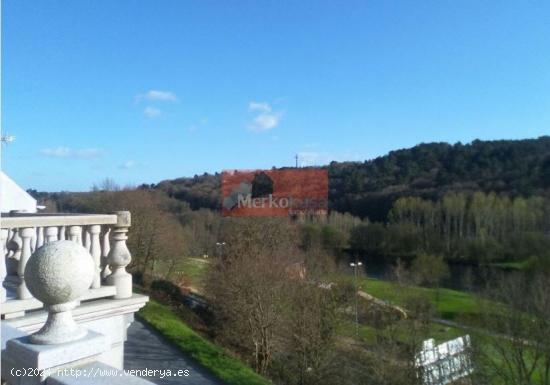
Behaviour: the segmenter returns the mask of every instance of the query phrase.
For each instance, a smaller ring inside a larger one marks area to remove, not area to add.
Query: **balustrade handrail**
[[[29,291],[25,279],[26,265],[32,254],[45,244],[57,241],[69,240],[82,246],[88,253],[94,264],[94,278],[90,288],[93,293],[88,293],[86,297],[95,297],[106,294],[116,299],[130,298],[132,294],[132,276],[125,270],[131,259],[131,255],[126,245],[127,235],[131,222],[131,214],[127,211],[117,211],[110,214],[76,214],[56,213],[52,214],[13,212],[0,215],[0,284],[5,283],[0,288],[0,303],[15,301],[24,301],[17,304],[11,303],[13,310],[18,310],[20,305],[29,310],[36,308],[37,302]],[[10,289],[9,298],[6,288]]]
[[[12,228],[35,227],[60,226],[85,225],[92,225],[113,224],[117,223],[117,214],[76,214],[56,213],[50,214],[36,213],[2,213],[0,217],[0,228]]]

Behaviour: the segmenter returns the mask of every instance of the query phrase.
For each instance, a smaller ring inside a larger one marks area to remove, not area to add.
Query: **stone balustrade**
[[[121,370],[122,354],[118,358],[118,365],[113,358],[113,330],[109,326],[113,313],[105,308],[101,311],[89,309],[95,319],[106,310],[110,315],[94,327],[88,323],[91,328],[73,319],[73,310],[80,306],[84,295],[100,276],[98,261],[101,255],[100,249],[93,253],[94,247],[99,247],[100,225],[88,225],[89,241],[81,236],[81,228],[75,229],[76,225],[71,225],[69,239],[49,241],[32,253],[23,270],[23,283],[26,291],[44,304],[47,317],[38,330],[30,334],[2,320],[1,382],[10,385],[36,385],[59,384],[63,385],[97,383],[150,385],[148,381],[124,374]],[[127,288],[123,286],[128,283],[127,274],[123,268],[131,256],[123,243],[130,220],[128,211],[116,214],[117,221],[112,230],[119,236],[109,254],[114,273],[108,276],[113,286],[122,286],[122,296],[127,294]],[[37,228],[21,227],[22,248],[21,257],[32,247],[32,234]],[[94,376],[71,375],[71,367],[82,371],[89,370]],[[142,307],[148,298],[137,295]],[[125,333],[127,322],[123,323],[121,332]],[[120,304],[124,305],[129,299],[121,299]],[[118,319],[126,313],[114,315]]]
[[[87,252],[94,267],[93,279],[89,289],[83,296],[85,300],[89,299],[111,297],[118,299],[130,298],[132,294],[132,276],[126,272],[126,266],[131,262],[131,255],[126,245],[127,234],[130,226],[130,212],[121,211],[111,214],[40,214],[18,213],[2,214],[0,222],[0,246],[1,250],[0,271],[0,282],[4,282],[0,289],[1,313],[3,318],[21,317],[27,311],[42,308],[42,303],[29,292],[24,272],[31,255],[43,245],[60,240],[72,241],[82,246]]]

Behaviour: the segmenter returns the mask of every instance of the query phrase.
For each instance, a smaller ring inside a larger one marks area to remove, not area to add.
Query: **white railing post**
[[[116,299],[128,298],[132,296],[132,276],[126,271],[126,267],[131,261],[131,255],[126,244],[128,228],[131,226],[131,216],[129,211],[119,211],[115,213],[117,216],[117,224],[114,225],[111,231],[111,238],[113,242],[111,249],[108,255],[108,262],[112,272],[106,279],[107,285],[112,285],[116,286],[117,292],[115,296]]]
[[[64,226],[58,226],[59,235],[58,236],[58,240],[66,240],[66,227]]]
[[[18,299],[22,299],[33,298],[27,287],[24,276],[25,270],[26,265],[32,253],[31,248],[31,241],[34,232],[34,228],[24,228],[20,229],[20,235],[22,239],[22,248],[19,263],[18,269],[19,283],[17,290],[17,295]]]
[[[19,233],[20,229],[15,228],[11,231],[12,235],[7,244],[7,246],[9,253],[9,257],[18,260],[20,259],[21,249],[22,243],[21,238]]]
[[[102,272],[101,274],[103,279],[107,278],[111,273],[108,262],[108,255],[110,251],[110,236],[111,228],[108,226],[104,226],[102,233],[102,255],[101,262]]]
[[[54,242],[58,240],[58,227],[54,226],[50,226],[45,228],[45,243],[49,243]]]
[[[6,300],[6,291],[4,287],[3,288],[3,283],[7,275],[7,265],[6,267],[7,259],[6,261],[7,253],[7,248],[6,246],[8,234],[8,229],[0,229],[0,240],[1,244],[0,248],[1,252],[0,269],[0,303],[4,303]]]
[[[33,230],[31,240],[31,253],[35,251],[36,249],[37,237],[36,228],[31,229]]]
[[[82,229],[81,226],[75,225],[71,226],[70,226],[68,230],[69,236],[68,238],[69,240],[79,244],[82,245],[81,238]]]
[[[44,243],[44,228],[42,227],[37,227],[36,231],[37,233],[36,241],[36,245],[35,249],[37,249],[43,245]]]
[[[18,228],[9,228],[8,231],[8,239],[6,245],[7,250],[6,261],[7,275],[11,277],[17,277],[18,280],[17,272],[21,251],[21,238],[19,237]]]
[[[99,288],[101,285],[101,252],[100,237],[101,225],[92,225],[88,227],[88,232],[90,236],[90,253],[94,262],[95,271],[94,278],[92,285],[92,288]]]
[[[91,239],[89,230],[89,226],[83,226],[83,230],[82,237],[83,242],[82,243],[85,249],[89,252],[90,252],[91,243]]]

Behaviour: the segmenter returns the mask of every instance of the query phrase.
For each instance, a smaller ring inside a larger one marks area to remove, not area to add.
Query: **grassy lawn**
[[[190,285],[199,292],[203,289],[203,280],[210,263],[209,260],[199,257],[184,257],[174,266],[170,266],[161,262],[159,262],[155,270],[157,274],[166,275],[169,269],[173,271],[173,276],[183,276]]]
[[[427,338],[433,338],[437,344],[442,343],[464,335],[469,333],[461,329],[452,327],[448,327],[437,323],[431,322]],[[366,342],[375,342],[375,340],[372,340],[376,335],[376,329],[370,331],[365,329],[374,329],[365,325],[363,328],[360,328],[360,337],[366,338]],[[396,335],[398,340],[402,342],[406,342],[407,340],[409,331],[405,329],[401,330],[398,329]],[[369,341],[368,338],[372,338]]]
[[[215,345],[195,332],[188,326],[176,315],[171,311],[169,307],[161,304],[151,299],[145,307],[139,311],[138,316],[155,329],[185,353],[194,359],[209,370],[216,376],[230,385],[267,385],[272,382],[254,372],[251,368],[239,360],[233,357],[221,347]]]
[[[524,271],[531,267],[534,263],[535,262],[531,259],[525,259],[527,260],[519,261],[497,262],[489,264],[489,266],[492,266],[501,268],[507,270],[511,270]]]
[[[408,299],[413,297],[426,299],[433,305],[440,317],[449,320],[456,320],[459,315],[475,315],[479,314],[480,300],[474,295],[464,292],[444,288],[436,289],[413,286],[408,286],[402,287],[393,282],[369,278],[360,278],[359,283],[360,289],[378,298],[399,306],[405,306]]]
[[[195,257],[186,257],[177,267],[177,271],[181,273],[185,277],[192,282],[193,286],[198,287],[196,288],[201,289],[203,284],[203,279],[207,270],[210,262],[206,259]]]
[[[462,329],[439,324],[434,322],[431,322],[427,338],[432,338],[439,344],[469,333]],[[384,331],[368,325],[360,324],[359,327],[359,333],[360,341],[370,345],[376,344],[377,340],[377,335],[383,335]],[[339,334],[346,337],[355,338],[355,323],[351,321],[344,323],[341,327]],[[407,340],[409,331],[404,328],[401,330],[397,329],[395,334],[398,341],[405,343]]]

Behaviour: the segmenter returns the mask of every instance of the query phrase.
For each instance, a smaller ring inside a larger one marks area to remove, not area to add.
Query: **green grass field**
[[[475,316],[479,313],[480,299],[473,295],[468,293],[444,288],[437,289],[412,286],[406,286],[402,287],[393,282],[369,278],[361,278],[359,282],[360,289],[378,298],[399,306],[405,306],[408,299],[412,297],[422,298],[430,302],[434,307],[440,317],[449,320],[456,320],[459,315],[466,315]]]
[[[532,259],[525,259],[527,260],[519,261],[497,262],[489,264],[489,266],[492,266],[508,270],[524,271],[530,268],[534,265],[535,261]]]
[[[203,280],[209,265],[209,260],[197,257],[186,257],[177,267],[177,271],[181,273],[185,277],[191,281],[198,289],[202,288],[203,284]]]
[[[442,343],[466,334],[468,334],[468,332],[462,329],[454,327],[450,327],[433,322],[430,324],[429,337],[434,339],[438,343]],[[385,332],[368,325],[360,324],[359,327],[359,335],[360,341],[370,345],[375,344],[377,335]],[[339,335],[355,339],[355,323],[350,321],[343,324],[339,331]],[[408,336],[408,332],[405,328],[401,331],[397,328],[397,339],[401,342],[406,342]]]
[[[159,332],[166,338],[173,343],[182,351],[194,359],[223,381],[230,385],[267,385],[272,382],[254,372],[251,368],[236,358],[232,357],[227,351],[220,347],[215,345],[194,331],[166,306],[159,303],[151,299],[144,308],[139,311],[138,316]]]
[[[210,263],[209,260],[199,257],[184,257],[174,266],[169,265],[166,263],[158,262],[155,272],[162,276],[167,276],[170,270],[170,275],[172,279],[179,277],[184,277],[187,282],[195,289],[200,292],[203,287],[204,278]]]

